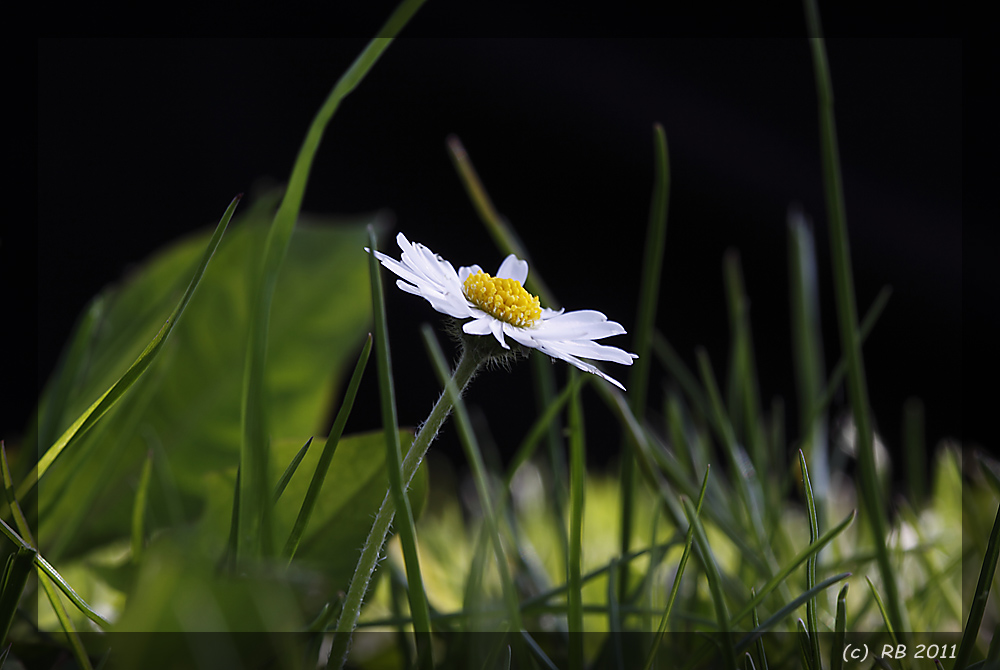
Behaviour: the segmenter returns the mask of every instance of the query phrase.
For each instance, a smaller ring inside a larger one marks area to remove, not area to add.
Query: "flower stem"
[[[350,648],[351,635],[356,627],[366,593],[383,547],[396,510],[391,492],[387,492],[382,504],[378,511],[351,581],[342,612],[337,624],[327,668],[344,668]],[[404,488],[408,488],[431,443],[452,410],[453,404],[447,391],[440,396],[414,440],[402,463],[402,476]],[[480,349],[466,347],[451,378],[461,394],[486,358]]]

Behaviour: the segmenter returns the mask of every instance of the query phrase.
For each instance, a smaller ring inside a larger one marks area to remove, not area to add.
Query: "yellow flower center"
[[[463,291],[468,299],[485,312],[498,319],[518,327],[529,327],[542,318],[539,298],[527,292],[517,280],[505,278],[495,278],[484,272],[480,271],[469,276],[464,282]]]

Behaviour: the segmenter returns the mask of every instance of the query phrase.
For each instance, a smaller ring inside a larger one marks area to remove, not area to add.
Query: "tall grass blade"
[[[40,572],[39,580],[69,642],[71,651],[78,665],[81,670],[92,670],[92,665],[80,639],[58,594],[49,580]]]
[[[233,199],[223,215],[183,296],[158,333],[123,375],[71,424],[58,440],[50,446],[17,490],[17,497],[22,500],[45,474],[54,461],[102,418],[142,376],[156,358],[188,304],[222,238],[222,237],[243,194],[239,194]]]
[[[296,158],[285,194],[269,230],[252,300],[244,379],[242,411],[243,436],[240,459],[243,476],[240,492],[240,520],[237,561],[266,553],[270,542],[270,497],[267,493],[268,454],[264,375],[271,305],[276,282],[301,206],[313,161],[327,126],[343,99],[363,80],[399,31],[422,4],[424,0],[405,0],[396,10],[380,32],[382,36],[373,39],[339,79],[312,122]]]
[[[820,670],[814,662],[813,649],[819,643],[809,633],[804,623],[800,617],[797,621],[797,628],[799,636],[800,648],[800,655],[803,667],[807,670]]]
[[[830,666],[831,670],[842,670],[844,660],[841,650],[843,650],[846,636],[846,605],[847,595],[849,587],[849,583],[844,585],[838,595],[833,642],[831,649],[831,657]]]
[[[657,123],[654,127],[654,146],[655,162],[654,181],[639,292],[634,341],[638,358],[632,367],[630,385],[630,405],[634,414],[640,421],[644,420],[651,362],[651,351],[656,318],[662,263],[665,247],[670,183],[669,160],[666,137],[663,127]],[[635,477],[635,462],[633,453],[626,451],[623,455],[620,475],[622,510],[619,547],[621,553],[626,553],[631,547],[633,528]],[[626,594],[628,586],[628,570],[623,568],[619,581],[619,593]]]
[[[811,478],[818,519],[827,522],[826,510],[829,487],[829,474],[826,419],[824,412],[818,409],[824,385],[823,372],[824,368],[823,349],[819,311],[818,273],[814,240],[810,225],[799,210],[791,210],[788,215],[790,304],[794,368],[799,404],[800,432],[803,437],[803,449],[812,465]]]
[[[421,668],[430,668],[432,664],[429,635],[431,631],[430,616],[421,573],[416,541],[415,524],[411,505],[405,493],[402,472],[402,451],[399,438],[396,404],[383,291],[379,262],[373,253],[369,253],[369,261],[375,332],[376,367],[379,381],[381,412],[386,444],[386,467],[388,475],[390,493],[397,511],[397,525],[405,563],[410,609],[417,641]],[[369,242],[372,252],[377,248],[374,228],[368,227]]]
[[[371,334],[369,333],[353,372],[339,410],[329,434],[297,517],[286,543],[283,554],[289,561],[293,559],[302,536],[307,526],[338,444],[353,406],[372,347],[373,342]]]
[[[816,504],[805,456],[801,448],[799,452],[799,462],[806,501],[810,544],[814,543],[819,538],[820,526],[817,514]],[[807,615],[806,622],[806,630],[810,644],[808,657],[810,666],[817,669],[821,667],[818,631],[818,623],[817,606],[815,600],[810,600],[806,606]],[[807,560],[806,567],[806,586],[809,590],[815,586],[816,580],[817,555],[814,555]]]
[[[768,665],[762,637],[758,637],[755,643],[757,653],[761,661],[761,666],[762,670],[768,670]],[[755,628],[759,627],[760,623],[756,606],[752,613],[752,621]],[[754,589],[750,589],[752,598],[755,594]]]
[[[758,381],[754,361],[749,312],[750,307],[738,253],[734,250],[727,250],[723,261],[727,301],[729,307],[731,336],[731,381],[732,401],[729,408],[730,420],[736,429],[735,433],[738,437],[742,426],[743,440],[748,448],[751,462],[758,472],[768,472],[770,467],[762,428],[759,423],[762,414]]]
[[[984,616],[988,599],[1000,556],[1000,506],[997,512],[988,543],[976,588],[973,595],[971,608],[965,626],[957,657],[953,668],[960,670],[966,667],[970,659],[977,640]]]
[[[816,0],[804,0],[809,35],[817,86],[823,178],[829,223],[835,297],[842,350],[847,361],[848,395],[852,408],[858,442],[859,486],[866,517],[876,550],[876,557],[886,595],[887,612],[896,629],[902,631],[908,630],[907,618],[886,543],[888,522],[875,467],[874,442],[864,365],[860,342],[849,245],[833,108],[833,95]]]

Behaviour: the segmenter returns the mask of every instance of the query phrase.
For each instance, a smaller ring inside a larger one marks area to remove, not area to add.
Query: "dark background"
[[[816,224],[827,368],[839,357],[821,176],[815,91],[808,43],[802,38],[720,39],[500,39],[406,38],[433,33],[432,0],[338,110],[320,147],[303,210],[332,215],[392,210],[397,229],[458,265],[477,263],[492,272],[502,259],[479,222],[452,168],[444,143],[450,132],[460,136],[496,204],[525,240],[534,262],[567,309],[594,308],[634,331],[638,283],[653,175],[652,124],[659,121],[667,132],[673,182],[657,324],[693,369],[695,347],[706,345],[718,377],[726,371],[728,330],[721,257],[730,246],[739,250],[750,300],[755,350],[765,408],[776,394],[786,398],[790,438],[797,435],[790,347],[786,212],[797,203]],[[364,38],[323,40],[125,41],[40,41],[38,47],[38,370],[22,370],[43,386],[82,307],[94,293],[175,237],[214,223],[236,192],[252,192],[259,177],[285,181],[306,129],[334,83],[367,42]],[[985,441],[985,425],[963,416],[963,46],[961,40],[832,38],[828,43],[858,308],[862,315],[883,285],[893,286],[893,296],[864,349],[870,395],[879,431],[890,450],[898,449],[902,403],[913,395],[925,401],[928,445],[948,436]],[[438,393],[419,335],[419,323],[441,321],[427,303],[392,288],[387,297],[401,424],[419,423]],[[476,380],[468,397],[509,455],[535,415],[529,364],[522,362],[510,373],[492,372]],[[598,463],[618,452],[618,437],[597,400],[588,400],[589,451]],[[377,394],[370,369],[348,431],[378,426]],[[34,399],[26,396],[4,413],[3,434],[12,438],[28,418]],[[660,366],[654,365],[651,399],[655,411],[662,399]],[[457,439],[446,429],[439,449],[458,454]],[[629,370],[610,363],[604,369],[628,385]],[[630,335],[606,341],[629,349]],[[381,246],[398,257],[390,235]]]

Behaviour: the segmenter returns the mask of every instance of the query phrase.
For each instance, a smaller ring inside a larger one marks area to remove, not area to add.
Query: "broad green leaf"
[[[141,464],[149,448],[156,454],[148,511],[150,532],[171,520],[163,480],[173,481],[184,518],[195,519],[204,505],[204,474],[228,470],[237,464],[241,437],[240,409],[250,285],[275,198],[260,203],[232,225],[166,348],[170,351],[153,365],[162,369],[137,382],[149,396],[147,402],[121,403],[73,450],[54,463],[39,488],[40,543],[43,551],[66,532],[75,536],[55,560],[129,534],[131,505]],[[334,391],[343,373],[353,362],[371,317],[364,252],[364,222],[334,225],[305,217],[297,224],[276,288],[270,328],[266,382],[273,439],[321,431],[333,404]],[[117,378],[155,334],[179,296],[208,238],[203,233],[176,242],[141,266],[120,286],[106,289],[104,314],[91,341],[88,366],[66,400],[63,423],[78,415]],[[66,527],[81,500],[95,499],[82,527]],[[140,417],[127,415],[138,404],[146,406]]]

